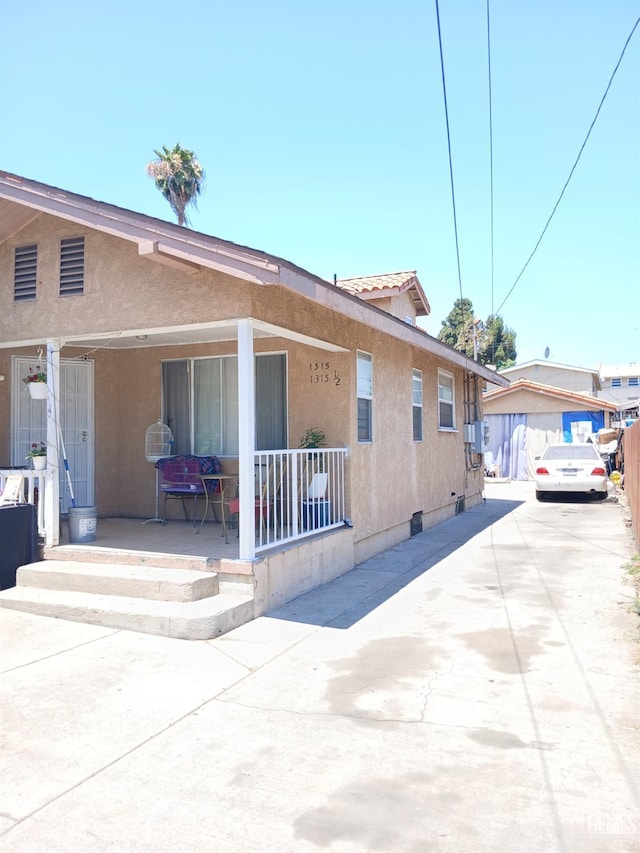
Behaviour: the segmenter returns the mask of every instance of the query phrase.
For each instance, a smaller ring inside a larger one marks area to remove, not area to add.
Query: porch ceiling
[[[145,347],[177,346],[238,340],[238,318],[228,320],[179,326],[152,328],[141,327],[137,329],[71,336],[60,341],[60,345],[75,346],[93,349],[129,349]],[[297,333],[289,329],[249,318],[255,338],[266,338],[279,337],[331,352],[347,352],[348,349],[321,339]],[[0,346],[5,347],[44,344],[41,340],[3,342]]]

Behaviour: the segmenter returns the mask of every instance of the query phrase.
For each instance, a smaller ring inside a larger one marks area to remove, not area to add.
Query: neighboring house
[[[597,370],[555,363],[544,360],[534,360],[499,370],[499,373],[513,383],[521,379],[544,385],[555,387],[586,396],[597,396],[602,387],[599,374]],[[496,390],[489,385],[487,390]]]
[[[412,325],[416,325],[416,318],[430,315],[430,306],[415,271],[408,271],[382,275],[377,275],[346,279],[337,279],[334,284],[345,291],[353,294],[394,316]]]
[[[589,435],[609,426],[611,418],[616,409],[615,404],[584,395],[520,379],[507,387],[484,394],[483,405],[485,425],[485,451],[489,464],[496,466],[495,474],[517,480],[531,479],[535,467],[535,457],[540,455],[547,443],[565,441],[584,441]]]
[[[0,468],[21,465],[32,442],[46,441],[48,452],[40,504],[44,509],[43,531],[49,556],[60,541],[60,514],[70,507],[62,450],[62,436],[77,505],[97,505],[99,517],[150,518],[154,511],[155,469],[145,457],[145,431],[160,418],[173,429],[174,452],[219,456],[226,473],[237,472],[240,487],[238,561],[256,579],[255,615],[342,573],[368,557],[479,502],[483,487],[480,431],[464,424],[482,421],[480,382],[509,382],[405,321],[428,312],[428,304],[415,273],[392,276],[380,289],[330,283],[278,257],[0,171],[0,372],[7,380],[0,383]],[[318,526],[325,535],[304,528],[293,496],[304,487],[309,455],[297,447],[307,428],[323,429],[328,449],[321,452],[331,511]],[[258,469],[279,470],[291,514],[289,527],[263,531],[254,511]],[[47,400],[32,400],[22,379],[39,363],[47,368]]]
[[[598,395],[604,399],[615,403],[624,407],[637,401],[640,396],[640,363],[631,362],[623,365],[610,365],[600,364],[599,369],[602,382],[602,389]]]
[[[630,399],[626,402],[617,404],[617,413],[612,421],[612,426],[623,428],[630,426],[640,418],[640,397]]]

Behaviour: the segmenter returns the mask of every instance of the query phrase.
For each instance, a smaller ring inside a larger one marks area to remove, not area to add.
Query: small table
[[[220,502],[222,521],[222,534],[225,538],[225,543],[228,543],[226,521],[222,496],[224,492],[225,486],[238,481],[238,474],[205,474],[200,476],[204,490],[205,496],[205,508],[203,516],[199,526],[196,532],[199,533],[201,528],[205,521],[207,516],[209,505],[213,507],[216,502],[210,501],[209,496],[210,492],[207,486],[207,481],[216,480],[220,481],[220,492],[221,498]],[[215,509],[214,511],[214,520],[215,518]]]

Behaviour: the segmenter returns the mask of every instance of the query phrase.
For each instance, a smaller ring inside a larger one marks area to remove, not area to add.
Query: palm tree
[[[149,163],[146,168],[147,174],[154,179],[156,186],[170,205],[177,217],[179,225],[188,225],[189,221],[185,211],[188,204],[192,204],[197,207],[196,200],[204,188],[204,172],[200,164],[197,160],[194,152],[182,148],[178,142],[172,150],[164,146],[161,151],[154,150],[157,158]]]

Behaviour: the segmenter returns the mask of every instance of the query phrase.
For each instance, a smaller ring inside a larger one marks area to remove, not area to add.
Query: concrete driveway
[[[486,503],[371,560],[344,577],[214,641],[189,643],[0,610],[1,653],[0,848],[4,853],[75,851],[278,851],[411,851],[640,851],[638,719],[638,631],[623,567],[633,550],[621,507],[612,503],[535,503],[532,484],[488,484]]]

